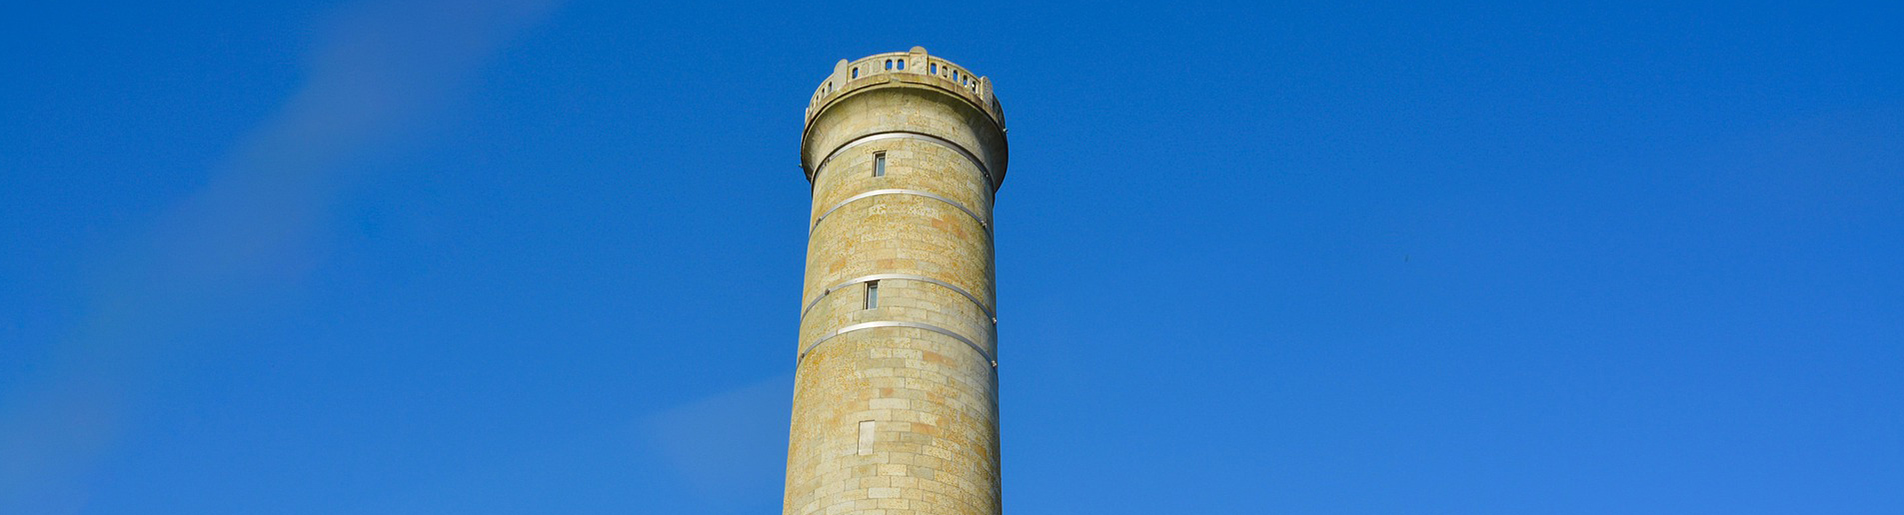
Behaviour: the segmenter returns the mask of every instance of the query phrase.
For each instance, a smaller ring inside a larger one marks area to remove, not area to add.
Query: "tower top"
[[[805,112],[805,123],[809,124],[833,102],[865,90],[887,87],[926,87],[936,89],[967,101],[984,113],[1003,131],[1004,124],[1002,107],[993,94],[991,83],[987,77],[975,75],[965,68],[942,58],[928,55],[925,48],[916,46],[907,51],[875,54],[852,61],[842,59],[835,64],[833,71],[816,89]]]
[[[995,191],[1004,178],[1008,155],[1002,107],[993,93],[991,81],[945,59],[929,55],[923,47],[914,47],[905,52],[880,53],[854,60],[840,60],[812,94],[804,118],[801,165],[810,181],[833,154],[861,139],[892,134],[911,134],[938,140],[979,163]],[[941,109],[943,123],[930,123],[922,110]]]

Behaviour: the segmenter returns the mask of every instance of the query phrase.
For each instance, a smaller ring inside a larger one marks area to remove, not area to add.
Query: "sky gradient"
[[[920,46],[992,79],[1011,130],[1012,163],[996,205],[1004,505],[1012,513],[1904,513],[1904,31],[1904,5],[1685,3],[1354,5],[924,3],[667,5],[575,0],[104,3],[25,6],[0,27],[0,422],[0,514],[773,513],[779,509],[809,197],[797,160],[802,108],[836,60]]]

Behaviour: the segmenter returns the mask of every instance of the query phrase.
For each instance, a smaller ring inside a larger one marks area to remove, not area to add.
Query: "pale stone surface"
[[[783,511],[787,514],[1001,514],[997,409],[995,298],[991,224],[994,195],[1005,174],[1007,156],[1002,109],[992,94],[990,81],[917,48],[838,63],[810,100],[801,158],[814,187],[798,352],[805,352],[798,365]],[[850,281],[873,274],[903,274],[926,277],[958,288],[911,279],[881,279],[877,307],[866,308],[866,283]],[[913,327],[876,327],[840,332],[843,327],[882,322],[925,324],[959,335],[978,348],[940,332]],[[927,134],[964,150],[925,139],[892,137],[845,145],[878,134]],[[847,200],[876,190],[911,190],[945,198],[891,193]],[[884,176],[873,176],[873,155],[884,152],[887,162]]]

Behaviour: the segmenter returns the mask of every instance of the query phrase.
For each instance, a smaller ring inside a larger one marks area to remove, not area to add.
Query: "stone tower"
[[[813,188],[784,507],[786,515],[865,513],[902,514],[997,514],[1001,513],[992,206],[1008,162],[1002,110],[987,79],[918,48],[839,62],[809,100],[802,140],[802,165]]]

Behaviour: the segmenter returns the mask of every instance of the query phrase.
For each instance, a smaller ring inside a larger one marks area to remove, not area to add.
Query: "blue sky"
[[[388,2],[138,2],[22,6],[0,24],[0,428],[0,512],[57,514],[774,513],[780,498],[808,202],[796,152],[804,101],[836,60],[920,46],[993,78],[1011,124],[1013,159],[997,205],[1005,507],[1020,513],[1904,513],[1904,39],[1899,5],[1686,3],[1358,5],[925,3],[669,5],[573,0],[399,0]]]

